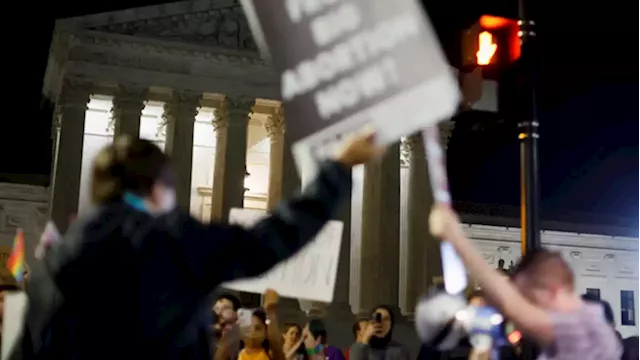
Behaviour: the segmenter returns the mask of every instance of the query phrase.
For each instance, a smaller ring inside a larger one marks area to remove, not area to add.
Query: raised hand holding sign
[[[339,221],[330,221],[320,232],[315,240],[289,260],[279,264],[271,270],[260,277],[235,281],[223,284],[223,287],[234,290],[260,294],[265,294],[265,302],[267,295],[267,290],[270,289],[285,297],[324,302],[331,302],[333,298],[338,266],[338,262],[342,237],[343,223]],[[235,209],[230,210],[229,219],[230,223],[248,227],[252,226],[266,215],[265,211],[246,209]]]

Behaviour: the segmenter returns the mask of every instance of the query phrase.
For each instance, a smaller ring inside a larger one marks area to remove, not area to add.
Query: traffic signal
[[[461,79],[461,89],[466,98],[468,94],[481,95],[473,103],[471,109],[486,112],[507,114],[511,112],[513,96],[517,80],[514,75],[518,72],[514,70],[519,66],[521,51],[518,22],[512,19],[491,15],[483,15],[478,17],[476,22],[462,32],[461,43],[461,57],[463,68],[468,70]],[[472,74],[469,69],[475,69]],[[482,85],[477,85],[480,80]]]
[[[515,20],[489,15],[482,15],[478,22],[478,27],[476,43],[474,44],[476,51],[476,64],[482,68],[482,72],[485,79],[500,80],[501,76],[515,61],[519,59],[521,53],[520,40],[518,33],[519,29],[517,21]]]

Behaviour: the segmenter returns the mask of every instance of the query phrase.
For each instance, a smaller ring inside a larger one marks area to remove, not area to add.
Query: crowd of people
[[[291,324],[281,327],[278,311],[279,296],[275,291],[267,290],[261,307],[251,310],[241,308],[237,299],[229,294],[213,299],[213,291],[222,283],[236,279],[259,276],[303,248],[336,213],[351,188],[350,168],[374,159],[385,151],[374,143],[374,133],[362,133],[354,136],[333,160],[323,163],[317,178],[299,194],[284,202],[267,217],[250,229],[223,224],[202,224],[175,206],[174,176],[168,158],[154,143],[120,136],[98,154],[93,165],[91,194],[96,209],[74,222],[61,241],[50,246],[30,276],[27,291],[29,302],[22,339],[12,352],[12,359],[155,359],[278,360],[406,360],[410,358],[408,348],[392,339],[395,318],[392,309],[382,304],[372,310],[369,318],[358,320],[353,327],[354,342],[349,349],[339,349],[330,345],[329,335],[322,320],[312,319],[306,324]],[[444,205],[435,205],[429,217],[429,226],[434,237],[450,241],[483,292],[474,294],[469,301],[479,304],[490,303],[541,349],[541,359],[619,360],[637,358],[637,336],[634,350],[623,355],[621,341],[605,318],[603,306],[580,298],[574,291],[574,279],[570,267],[559,254],[544,250],[527,253],[507,277],[489,266],[465,235],[455,211]],[[443,351],[426,340],[418,359],[488,358],[488,352],[474,352],[467,343],[461,343],[462,355]],[[517,348],[500,355],[506,359],[519,358]]]
[[[264,294],[264,303],[262,307],[250,310],[250,321],[241,321],[239,301],[235,296],[225,293],[218,297],[214,307],[215,324],[213,328],[215,360],[310,360],[314,359],[325,360],[408,360],[410,356],[407,347],[393,340],[394,315],[390,307],[381,305],[373,309],[371,318],[357,320],[353,326],[354,343],[350,348],[340,349],[330,344],[326,326],[321,319],[310,319],[306,324],[284,323],[282,334],[278,327],[277,304],[278,295],[270,289]]]

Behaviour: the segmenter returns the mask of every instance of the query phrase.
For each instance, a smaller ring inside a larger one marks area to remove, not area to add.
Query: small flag
[[[54,223],[52,221],[48,221],[42,234],[40,238],[40,241],[35,251],[35,257],[38,259],[42,259],[47,251],[51,245],[59,241],[62,237]]]
[[[7,266],[11,273],[18,283],[22,282],[24,274],[24,261],[25,247],[24,234],[22,229],[18,229],[14,241],[12,251],[9,258],[7,262]]]

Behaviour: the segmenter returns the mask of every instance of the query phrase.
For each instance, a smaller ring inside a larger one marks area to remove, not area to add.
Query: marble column
[[[269,165],[269,179],[267,205],[267,209],[271,210],[281,201],[282,197],[283,160],[284,152],[284,136],[286,127],[283,107],[280,106],[275,109],[273,114],[269,116],[265,124],[266,131],[270,140]]]
[[[428,173],[425,149],[421,132],[406,138],[402,142],[403,152],[408,163],[406,211],[406,218],[403,225],[406,225],[406,236],[401,242],[401,252],[403,256],[400,260],[402,278],[400,280],[401,284],[400,305],[403,315],[412,319],[418,297],[425,293],[438,277],[442,277],[442,270],[438,240],[432,237],[429,232],[428,221],[428,216],[433,203],[433,197]]]
[[[177,204],[189,212],[192,189],[191,184],[193,152],[193,138],[195,118],[198,113],[198,109],[200,106],[201,93],[186,91],[175,91],[169,101],[165,103],[163,116],[166,123],[166,140],[165,151],[171,158],[173,168],[176,174],[176,196]]]
[[[91,87],[89,83],[69,79],[65,79],[57,102],[58,110],[56,111],[60,127],[57,139],[57,148],[54,167],[52,172],[53,176],[50,212],[50,216],[62,234],[67,230],[71,216],[75,216],[78,210],[81,175],[83,144],[86,112],[91,92]]]
[[[113,100],[113,106],[111,111],[114,124],[114,137],[121,135],[128,135],[134,138],[139,138],[140,130],[140,121],[147,96],[148,90],[147,88],[134,85],[119,85],[118,89]]]
[[[353,214],[352,227],[359,227],[359,231],[353,231],[351,250],[353,255],[351,268],[352,294],[352,307],[359,316],[370,316],[370,310],[380,304],[385,304],[395,308],[395,312],[400,315],[398,305],[399,286],[400,180],[400,162],[399,143],[388,147],[386,154],[381,159],[367,163],[362,171],[362,180],[354,178],[355,182],[362,181],[361,189],[355,183],[353,209],[358,212],[359,208],[356,203],[361,199],[361,214]],[[353,171],[359,172],[360,168]]]
[[[216,109],[213,124],[216,135],[216,145],[211,214],[211,221],[227,221],[230,209],[235,207],[242,208],[244,204],[244,182],[246,171],[247,137],[249,118],[256,100],[251,97],[238,96],[236,97],[226,97],[221,103],[220,107]]]
[[[281,197],[285,200],[291,198],[294,194],[299,193],[301,186],[301,180],[295,165],[291,149],[293,143],[291,138],[285,131],[283,142],[282,167],[281,186]],[[290,298],[281,298],[279,305],[282,321],[303,324],[306,320],[301,304],[298,299]]]

